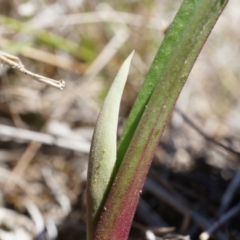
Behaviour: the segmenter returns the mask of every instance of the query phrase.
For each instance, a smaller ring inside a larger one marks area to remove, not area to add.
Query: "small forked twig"
[[[58,81],[53,79],[49,78],[33,73],[25,68],[20,59],[17,57],[7,53],[0,51],[0,64],[4,63],[5,64],[9,65],[11,68],[15,69],[23,74],[27,75],[28,76],[37,81],[45,83],[54,87],[58,88],[62,90],[65,86],[65,81],[63,80]]]

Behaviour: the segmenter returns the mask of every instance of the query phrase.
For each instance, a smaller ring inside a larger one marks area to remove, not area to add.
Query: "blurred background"
[[[34,81],[3,64],[0,68],[0,240],[18,239],[23,240],[78,240],[86,238],[85,223],[85,191],[89,150],[94,126],[103,100],[121,64],[131,51],[136,49],[122,101],[119,122],[119,134],[123,131],[124,124],[159,46],[182,1],[178,0],[130,1],[81,1],[74,0],[64,1],[38,0],[28,1],[0,0],[0,49],[20,58],[26,69],[56,80],[65,79],[66,85],[65,90],[59,90],[45,84]],[[240,1],[230,0],[205,45],[186,83],[167,126],[152,164],[134,220],[129,239],[184,239],[215,239],[219,240],[240,239],[240,167],[240,70],[239,66],[240,46]]]

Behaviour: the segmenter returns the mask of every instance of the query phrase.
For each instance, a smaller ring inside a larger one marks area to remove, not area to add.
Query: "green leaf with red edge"
[[[226,4],[228,0],[185,0],[175,18],[157,54],[148,74],[146,81],[140,93],[132,110],[118,147],[117,174],[101,214],[94,237],[95,240],[122,240],[127,239],[131,224],[143,185],[153,156],[161,134],[182,88],[191,69],[198,55],[214,25]]]

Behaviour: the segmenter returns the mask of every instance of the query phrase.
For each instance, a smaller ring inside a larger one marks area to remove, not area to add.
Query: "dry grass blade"
[[[7,53],[0,51],[0,63],[9,65],[11,68],[15,69],[20,72],[28,76],[37,81],[45,83],[54,87],[58,88],[62,90],[65,86],[65,81],[61,80],[59,81],[49,78],[33,73],[25,68],[20,59],[17,57]]]

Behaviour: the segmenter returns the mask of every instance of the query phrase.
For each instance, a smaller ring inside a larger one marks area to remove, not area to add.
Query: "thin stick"
[[[228,151],[234,154],[239,157],[240,156],[240,152],[238,151],[236,151],[230,147],[227,146],[217,141],[213,138],[212,138],[206,134],[192,121],[178,108],[175,108],[175,111],[182,116],[186,123],[194,129],[208,141],[213,143],[218,146],[219,146]]]
[[[9,65],[10,67],[15,69],[23,74],[27,75],[28,76],[37,81],[45,83],[54,87],[58,88],[62,90],[65,86],[65,81],[63,80],[58,81],[53,79],[49,78],[33,73],[25,68],[20,59],[17,57],[7,53],[0,51],[0,63],[3,63]]]

